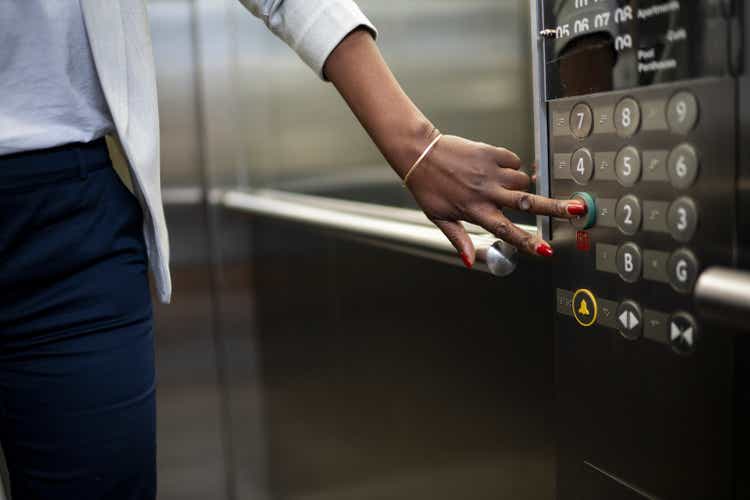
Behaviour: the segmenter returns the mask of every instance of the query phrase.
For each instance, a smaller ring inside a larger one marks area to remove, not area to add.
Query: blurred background
[[[553,344],[550,315],[528,310],[528,304],[547,303],[549,286],[543,265],[526,269],[523,278],[500,279],[457,267],[458,259],[367,240],[240,210],[220,202],[227,192],[264,198],[300,202],[393,215],[416,220],[420,216],[409,196],[332,87],[322,81],[235,0],[149,0],[149,9],[157,65],[161,115],[163,187],[171,240],[175,294],[172,305],[157,308],[157,348],[159,383],[159,466],[161,499],[251,499],[268,500],[552,498],[554,489],[552,425],[546,416],[553,397]],[[407,92],[441,131],[507,147],[530,164],[533,150],[528,4],[525,0],[358,0],[358,4],[379,28],[379,45]]]

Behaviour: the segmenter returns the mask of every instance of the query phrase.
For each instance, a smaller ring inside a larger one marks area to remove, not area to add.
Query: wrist
[[[403,121],[396,127],[391,127],[389,137],[385,140],[384,153],[391,166],[402,180],[414,163],[439,133],[436,127],[424,116],[419,116],[411,120]]]

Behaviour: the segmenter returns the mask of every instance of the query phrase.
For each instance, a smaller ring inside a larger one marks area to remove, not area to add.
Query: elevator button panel
[[[635,343],[648,340],[671,346],[674,353],[689,354],[695,350],[699,328],[691,296],[701,271],[710,265],[731,265],[733,233],[736,224],[734,195],[726,195],[721,186],[733,186],[736,171],[735,138],[725,133],[722,125],[736,115],[731,79],[709,78],[693,81],[549,100],[550,195],[557,199],[586,198],[591,212],[572,221],[552,218],[549,234],[559,259],[566,259],[558,300],[567,301],[564,308],[558,302],[558,313],[576,318],[575,324],[612,330]],[[575,296],[577,290],[590,290],[593,298],[582,293]]]

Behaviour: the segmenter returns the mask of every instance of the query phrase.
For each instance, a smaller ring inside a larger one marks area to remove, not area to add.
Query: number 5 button
[[[632,146],[627,146],[618,152],[615,162],[615,172],[619,183],[625,187],[631,187],[635,185],[640,178],[642,169],[641,158],[638,150]]]
[[[679,242],[685,243],[691,240],[695,233],[698,223],[698,213],[696,205],[692,199],[683,196],[671,204],[667,219],[669,231],[673,238]]]

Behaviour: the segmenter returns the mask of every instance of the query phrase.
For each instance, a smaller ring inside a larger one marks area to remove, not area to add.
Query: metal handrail
[[[702,316],[726,324],[748,331],[748,318],[750,318],[750,272],[731,268],[711,267],[701,274],[696,284],[694,295],[697,307]]]
[[[407,251],[412,250],[427,251],[442,255],[455,255],[455,250],[442,232],[438,229],[419,211],[315,196],[269,190],[247,191],[229,190],[221,193],[218,198],[223,207],[252,214],[284,220],[343,233],[350,236],[369,239],[403,247]],[[513,272],[516,266],[516,252],[514,248],[474,226],[470,228],[469,235],[477,250],[478,268],[499,276],[505,276]],[[536,235],[536,227],[521,224],[524,230]]]

